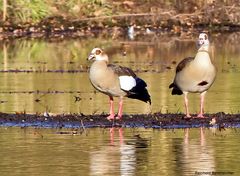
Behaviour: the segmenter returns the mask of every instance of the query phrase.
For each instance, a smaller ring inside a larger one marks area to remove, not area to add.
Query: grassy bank
[[[36,23],[46,18],[54,16],[60,16],[67,17],[73,19],[90,16],[101,15],[99,14],[107,15],[111,15],[111,10],[112,6],[108,5],[108,2],[104,0],[59,0],[55,1],[51,0],[2,0],[2,3],[0,4],[2,21],[8,21],[12,23],[25,23],[27,22]]]
[[[215,1],[209,0],[201,0],[197,1],[191,0],[184,1],[180,0],[169,0],[165,1],[161,0],[114,0],[55,0],[0,0],[0,34],[11,33],[19,35],[25,35],[31,33],[51,33],[63,31],[82,32],[91,29],[96,29],[101,30],[105,28],[120,27],[125,27],[134,24],[138,26],[154,28],[156,30],[164,31],[168,30],[177,33],[184,31],[192,30],[198,28],[201,30],[225,31],[240,30],[240,4],[238,1],[230,0],[219,0]]]

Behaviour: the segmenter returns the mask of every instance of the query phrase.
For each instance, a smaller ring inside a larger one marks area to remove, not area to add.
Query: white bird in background
[[[134,26],[134,25],[130,26],[128,28],[128,35],[129,39],[133,40],[135,35]]]
[[[146,28],[146,34],[155,34],[154,31],[153,31],[148,28]]]

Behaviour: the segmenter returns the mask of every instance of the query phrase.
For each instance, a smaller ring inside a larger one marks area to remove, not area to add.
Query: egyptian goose
[[[110,100],[110,114],[107,118],[108,120],[112,120],[115,118],[113,104],[113,97],[120,97],[118,114],[116,119],[122,119],[122,113],[123,97],[126,97],[140,100],[145,102],[149,102],[151,104],[150,96],[146,88],[147,84],[143,80],[136,76],[136,74],[129,68],[111,64],[108,64],[109,60],[107,55],[102,49],[98,48],[94,48],[89,55],[88,60],[94,60],[90,68],[89,74],[90,80],[94,88],[103,93],[109,96]]]
[[[214,81],[216,76],[216,69],[211,60],[209,54],[209,42],[207,34],[203,33],[202,32],[199,36],[198,41],[197,43],[199,48],[197,53],[195,57],[189,57],[184,59],[177,65],[176,70],[176,74],[174,80],[172,84],[170,84],[169,88],[172,88],[172,95],[179,95],[184,94],[184,99],[186,111],[186,117],[190,118],[191,117],[189,113],[188,104],[188,100],[187,96],[189,92],[192,93],[200,93],[201,100],[200,101],[200,112],[197,117],[202,118],[203,118],[204,100],[205,95],[208,89],[210,88]]]

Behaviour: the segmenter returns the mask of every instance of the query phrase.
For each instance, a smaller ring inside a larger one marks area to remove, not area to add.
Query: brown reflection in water
[[[3,43],[3,70],[6,71],[8,67],[8,54],[7,47],[6,43]]]

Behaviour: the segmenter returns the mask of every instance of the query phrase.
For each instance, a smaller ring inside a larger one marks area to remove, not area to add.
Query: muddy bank
[[[198,14],[191,19],[189,23],[184,19],[172,19],[170,15],[168,19],[162,20],[158,15],[154,14],[141,14],[136,16],[133,15],[132,20],[128,20],[120,18],[112,21],[112,16],[109,23],[109,19],[100,20],[92,18],[87,21],[83,20],[74,21],[70,21],[62,17],[52,17],[44,21],[37,24],[25,24],[21,25],[9,24],[4,24],[0,25],[0,40],[8,40],[20,38],[40,38],[53,41],[56,39],[72,38],[95,37],[101,36],[104,37],[111,37],[115,39],[125,37],[128,33],[128,29],[131,25],[135,25],[135,36],[149,35],[150,34],[160,35],[164,34],[179,35],[183,33],[191,34],[195,34],[203,31],[206,32],[216,33],[223,32],[235,32],[240,31],[240,24],[220,22],[216,23],[207,22],[198,22],[194,20],[199,18]],[[156,18],[160,18],[157,22],[151,20]],[[52,23],[51,21],[55,21]]]
[[[215,127],[221,130],[224,130],[224,128],[235,127],[240,127],[240,114],[227,114],[220,112],[215,114],[206,114],[206,118],[184,118],[184,114],[164,114],[160,113],[148,114],[144,114],[124,115],[122,120],[112,121],[108,121],[105,114],[94,115],[74,114],[64,114],[56,115],[52,116],[47,114],[43,115],[37,114],[27,114],[23,113],[19,114],[14,114],[0,113],[0,126],[9,127],[17,126],[22,127],[32,127],[55,128],[79,128],[81,129],[97,127],[103,128],[116,127],[121,127],[134,128],[139,127],[159,129],[189,128],[206,127]]]

